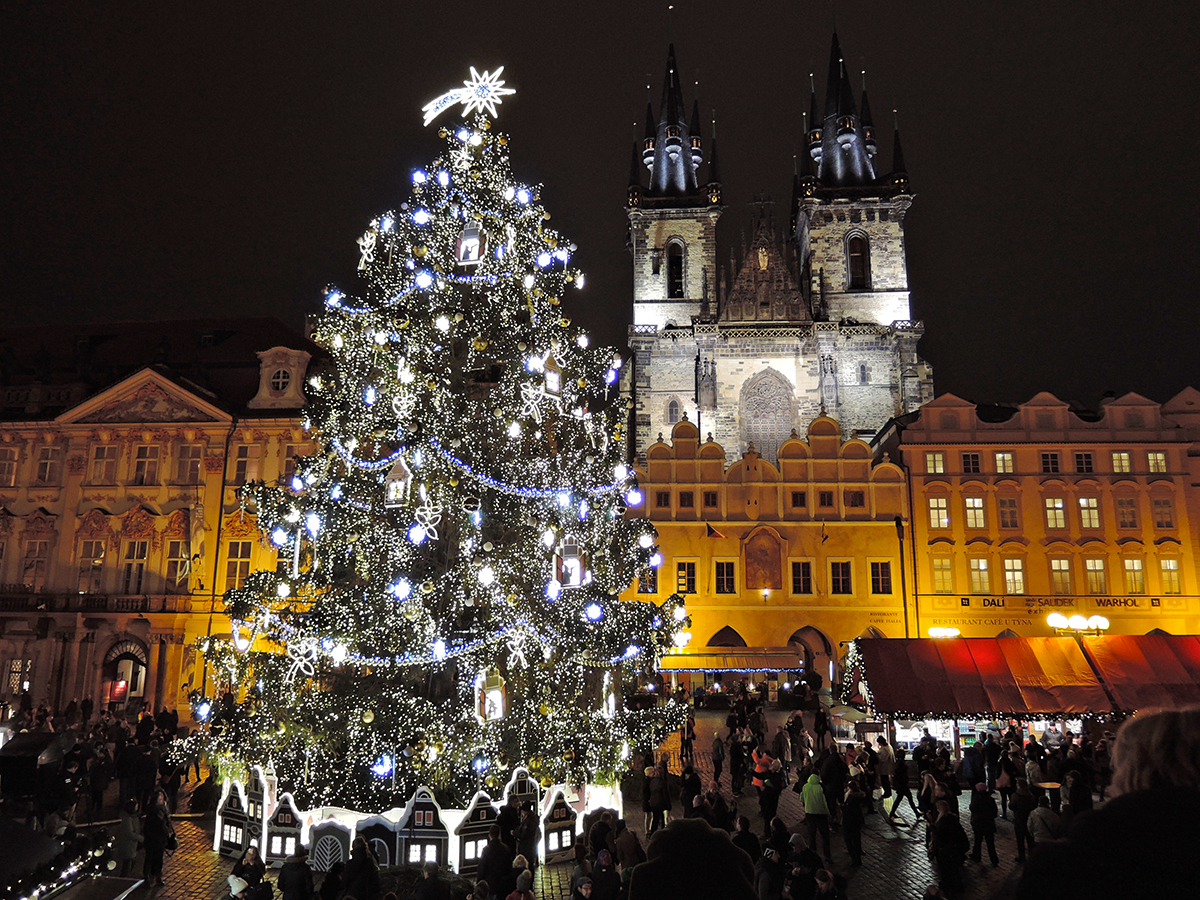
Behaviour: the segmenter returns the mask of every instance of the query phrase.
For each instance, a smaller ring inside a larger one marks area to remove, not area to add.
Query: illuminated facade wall
[[[658,528],[662,563],[622,596],[626,599],[664,599],[678,590],[686,594],[692,638],[684,653],[703,653],[708,646],[793,647],[827,678],[830,655],[840,656],[839,644],[866,633],[905,637],[900,546],[894,519],[906,516],[904,475],[897,465],[873,462],[868,444],[858,439],[843,440],[838,422],[821,415],[813,420],[804,439],[794,437],[781,445],[779,467],[749,451],[727,468],[725,447],[710,441],[700,445],[697,428],[685,420],[672,429],[671,442],[652,444],[638,478],[646,499],[636,514],[647,515]]]
[[[1048,612],[1107,616],[1113,634],[1143,634],[1158,627],[1174,635],[1200,632],[1200,597],[1197,593],[1195,515],[1188,433],[1168,414],[1172,410],[1132,393],[1105,405],[1098,414],[1077,410],[1044,392],[1017,407],[978,407],[948,394],[889,424],[876,440],[877,457],[899,461],[908,473],[912,511],[911,567],[916,573],[913,598],[922,637],[930,627],[957,627],[964,636],[995,636],[1009,630],[1020,636],[1049,635]]]
[[[278,347],[245,361],[247,391],[230,403],[159,367],[145,367],[91,397],[75,401],[64,387],[65,404],[0,424],[0,699],[15,706],[26,684],[34,704],[45,702],[61,710],[70,700],[91,697],[98,711],[110,701],[185,708],[188,686],[200,687],[203,663],[191,646],[208,632],[229,632],[221,598],[225,590],[256,569],[274,565],[275,551],[261,543],[253,518],[241,514],[235,489],[246,480],[288,478],[292,455],[306,452],[308,444],[298,413],[309,352]]]

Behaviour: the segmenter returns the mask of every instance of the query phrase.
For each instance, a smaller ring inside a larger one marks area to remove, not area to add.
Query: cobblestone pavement
[[[906,806],[901,815],[909,827],[892,826],[882,815],[869,815],[863,831],[863,866],[853,869],[839,832],[832,835],[833,871],[847,880],[847,900],[919,900],[928,884],[936,880],[924,849],[924,826],[912,827],[913,813]],[[165,886],[154,889],[141,888],[133,895],[140,900],[221,900],[227,896],[226,880],[233,862],[212,852],[212,820],[176,819],[180,848],[164,865]],[[997,847],[1001,865],[965,863],[965,900],[998,900],[1013,895],[1021,868],[1014,862],[1015,844],[1011,814],[1009,820],[998,820]],[[572,868],[568,863],[538,867],[534,892],[538,900],[569,900]],[[724,713],[700,713],[697,717],[696,769],[706,785],[711,780],[712,766],[708,752],[715,728],[724,733]],[[781,797],[778,813],[793,832],[803,832],[800,799],[789,784]],[[738,813],[750,817],[753,829],[761,836],[764,830],[754,788],[747,784],[737,801]],[[639,795],[626,797],[626,820],[646,844]],[[674,769],[678,770],[678,736],[671,737],[660,750],[672,755]],[[771,732],[786,719],[786,711],[768,711]],[[960,800],[962,818],[970,834],[965,793]],[[729,798],[731,787],[728,771],[722,775],[721,788]]]

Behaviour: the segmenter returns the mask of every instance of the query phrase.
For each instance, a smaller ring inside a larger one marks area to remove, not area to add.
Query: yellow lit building
[[[779,446],[777,466],[750,449],[727,468],[725,448],[710,439],[701,445],[697,428],[685,419],[673,427],[670,444],[660,440],[647,448],[645,466],[638,474],[645,501],[629,514],[648,516],[658,529],[661,561],[622,596],[626,599],[664,599],[677,591],[687,596],[691,641],[663,660],[663,672],[690,673],[685,681],[712,683],[723,672],[817,671],[828,682],[832,666],[842,654],[840,644],[863,634],[903,638],[908,633],[903,598],[906,578],[897,521],[907,519],[904,476],[898,465],[873,461],[869,444],[854,437],[844,441],[838,423],[824,414],[812,420],[803,439],[794,434]]]
[[[1196,564],[1188,431],[1176,417],[1197,414],[1186,401],[1200,399],[1193,390],[1163,406],[1133,393],[1106,403],[1098,413],[1076,409],[1046,392],[1013,407],[977,406],[948,393],[889,423],[874,440],[879,460],[889,456],[906,469],[913,523],[910,564],[916,636],[925,636],[930,628],[955,628],[968,637],[1049,635],[1048,613],[1106,617],[1111,634],[1144,634],[1157,628],[1175,635],[1200,633],[1200,609]]]
[[[0,702],[16,705],[26,690],[31,701],[62,710],[73,700],[91,699],[96,709],[185,707],[188,688],[200,686],[206,672],[194,645],[207,634],[228,633],[221,595],[255,570],[275,565],[275,549],[264,544],[252,517],[243,514],[235,492],[245,481],[289,479],[293,458],[309,450],[301,420],[302,386],[311,356],[322,352],[301,335],[270,319],[224,319],[5,330],[0,355],[4,383],[0,433]]]

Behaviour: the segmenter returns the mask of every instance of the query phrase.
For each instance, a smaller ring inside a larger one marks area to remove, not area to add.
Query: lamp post
[[[1106,616],[1094,615],[1089,618],[1078,614],[1068,617],[1060,613],[1050,613],[1046,619],[1046,624],[1053,629],[1056,636],[1068,636],[1101,635],[1111,626]]]

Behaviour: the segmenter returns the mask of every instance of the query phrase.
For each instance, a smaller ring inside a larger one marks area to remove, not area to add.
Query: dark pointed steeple
[[[877,180],[864,133],[862,119],[855,105],[853,91],[841,54],[836,31],[832,37],[824,117],[821,124],[820,153],[812,153],[818,164],[818,179],[823,187],[863,186],[872,184]],[[813,124],[810,124],[810,144],[813,138]]]
[[[708,179],[710,191],[710,200],[712,197],[712,189],[715,185],[717,189],[716,199],[711,202],[719,202],[720,197],[719,190],[721,182],[718,159],[715,113],[715,109],[712,124],[712,136],[710,144],[710,148],[708,166]]]
[[[896,188],[904,192],[908,192],[908,176],[905,165],[901,143],[900,133],[897,120],[895,127],[893,139],[893,162],[890,180]]]
[[[875,136],[875,131],[871,114],[866,86],[865,70],[862,74],[863,80],[863,86],[860,110],[860,120],[864,142],[868,155],[873,158],[877,152],[877,146]]]
[[[810,103],[810,108],[807,125],[808,156],[819,165],[823,153],[822,136],[823,117],[821,116],[818,104],[818,99],[814,76],[810,73],[811,96]]]
[[[642,155],[643,163],[648,170],[652,170],[653,166],[657,129],[655,124],[652,104],[648,99],[647,104],[645,132],[643,142]]]
[[[655,130],[649,194],[653,196],[681,196],[695,193],[698,188],[696,170],[703,159],[702,144],[699,134],[692,131],[687,122],[680,78],[673,43],[669,48],[659,119]],[[698,106],[692,119],[695,127],[699,127]]]

